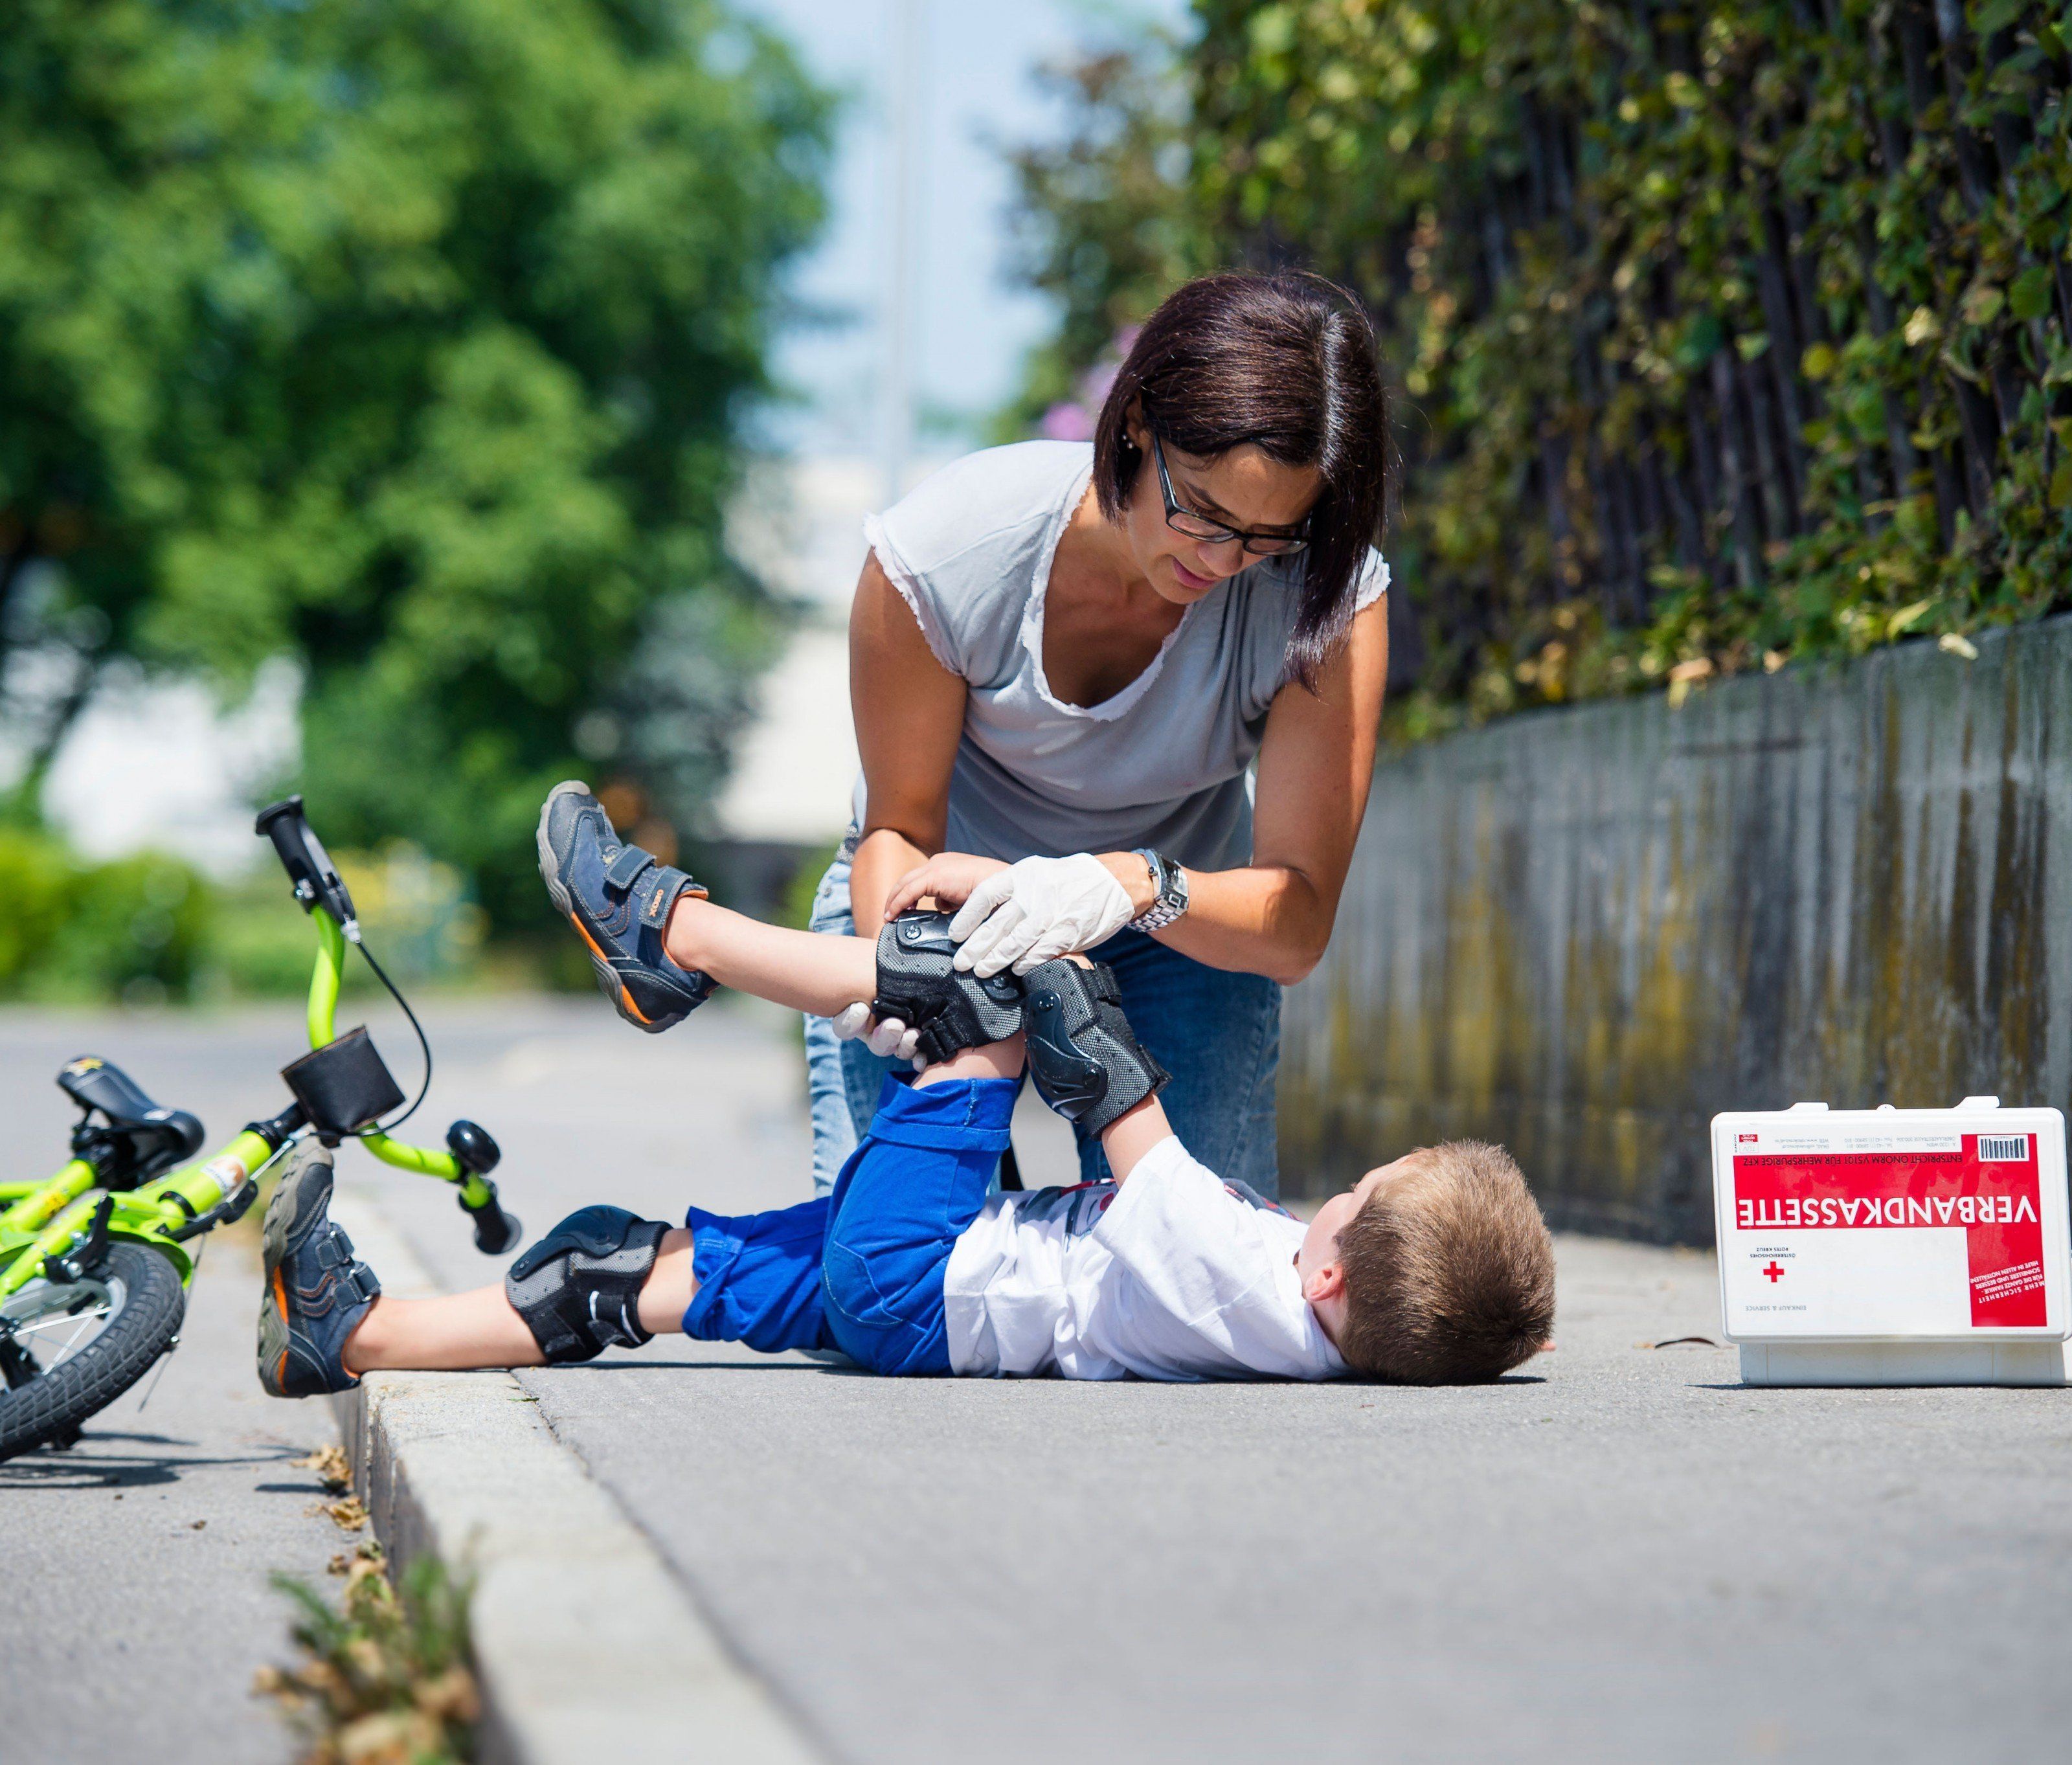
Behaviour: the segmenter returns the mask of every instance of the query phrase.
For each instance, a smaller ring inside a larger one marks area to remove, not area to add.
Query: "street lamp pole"
[[[886,300],[883,464],[885,504],[889,506],[902,495],[915,437],[913,380],[913,315],[920,229],[918,163],[922,122],[921,64],[926,0],[889,0],[892,39],[891,121],[892,128],[890,257]]]

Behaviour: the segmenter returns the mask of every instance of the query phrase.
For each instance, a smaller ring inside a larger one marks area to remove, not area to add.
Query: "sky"
[[[1056,136],[1063,116],[1033,76],[1041,65],[1149,24],[1185,29],[1186,0],[912,0],[919,8],[918,261],[912,267],[915,393],[921,411],[964,418],[963,430],[922,435],[930,451],[972,439],[976,424],[1012,393],[1023,353],[1043,335],[1050,310],[1042,296],[1014,287],[1006,275],[1013,184],[1001,147]],[[769,438],[787,449],[807,454],[877,453],[882,445],[883,315],[891,278],[892,153],[890,117],[898,0],[736,0],[788,37],[816,78],[846,94],[832,168],[829,225],[821,243],[798,267],[791,284],[798,313],[783,332],[775,367],[804,401],[767,419]]]

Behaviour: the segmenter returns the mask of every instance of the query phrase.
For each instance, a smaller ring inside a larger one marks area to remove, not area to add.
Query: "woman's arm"
[[[849,631],[851,706],[867,793],[865,817],[852,870],[850,894],[857,935],[875,939],[882,925],[885,903],[898,878],[939,851],[944,838],[951,773],[964,722],[967,682],[941,665],[929,648],[915,615],[886,577],[874,553],[867,557],[852,607]]]
[[[1287,985],[1301,980],[1314,968],[1327,946],[1368,797],[1387,676],[1388,606],[1386,595],[1355,617],[1346,643],[1321,672],[1314,694],[1295,682],[1283,686],[1271,706],[1257,763],[1252,863],[1220,873],[1188,870],[1189,910],[1178,922],[1153,936],[1184,953],[1217,968],[1261,973]],[[1101,854],[1141,913],[1150,907],[1154,896],[1146,866],[1132,853]]]

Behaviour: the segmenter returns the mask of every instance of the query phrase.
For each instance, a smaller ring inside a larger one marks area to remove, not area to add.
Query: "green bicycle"
[[[297,1139],[313,1132],[330,1146],[355,1138],[378,1160],[454,1184],[483,1253],[498,1255],[516,1242],[521,1229],[487,1177],[501,1155],[491,1136],[470,1121],[453,1123],[443,1152],[395,1141],[388,1132],[417,1107],[431,1084],[430,1046],[408,1003],[364,945],[351,895],[294,796],[261,811],[254,832],[270,838],[319,938],[306,1016],[310,1051],[282,1071],[295,1101],[274,1117],[253,1121],[212,1158],[190,1164],[204,1140],[203,1125],[190,1113],[160,1107],[119,1068],[92,1055],[68,1063],[56,1080],[83,1113],[72,1135],[72,1158],[51,1178],[0,1187],[0,1460],[43,1445],[70,1446],[87,1420],[130,1389],[176,1342],[195,1266],[194,1241],[249,1209],[265,1169]],[[347,945],[355,945],[408,1018],[424,1051],[425,1079],[416,1103],[384,1122],[405,1098],[363,1026],[335,1035],[335,1017]]]

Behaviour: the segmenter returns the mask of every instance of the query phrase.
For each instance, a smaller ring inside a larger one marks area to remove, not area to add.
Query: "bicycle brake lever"
[[[114,1204],[113,1195],[104,1195],[96,1208],[84,1233],[76,1237],[73,1249],[60,1256],[47,1257],[45,1262],[46,1278],[52,1269],[62,1274],[68,1283],[84,1280],[105,1260],[109,1243],[108,1225]]]

